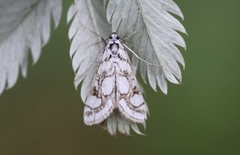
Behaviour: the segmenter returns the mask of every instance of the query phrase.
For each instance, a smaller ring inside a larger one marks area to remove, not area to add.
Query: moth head
[[[110,39],[114,41],[119,40],[119,37],[116,32],[113,32],[109,38]]]

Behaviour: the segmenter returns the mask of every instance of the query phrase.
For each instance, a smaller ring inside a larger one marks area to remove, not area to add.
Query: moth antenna
[[[138,55],[127,46],[124,44],[122,45],[129,50],[135,57],[148,64],[154,66],[158,67],[162,67],[162,65],[154,64],[147,61],[138,56]]]

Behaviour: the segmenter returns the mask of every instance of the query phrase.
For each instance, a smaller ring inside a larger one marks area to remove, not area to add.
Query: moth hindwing
[[[84,121],[86,125],[100,124],[101,123],[116,112],[119,112],[122,118],[133,123],[140,123],[145,124],[145,121],[147,118],[148,109],[141,92],[130,62],[129,58],[125,50],[116,33],[112,33],[110,37],[108,42],[105,47],[92,85],[91,91],[86,100],[84,110]]]

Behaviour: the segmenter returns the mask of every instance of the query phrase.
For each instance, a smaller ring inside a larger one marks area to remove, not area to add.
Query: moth
[[[106,121],[106,128],[111,135],[115,135],[117,130],[117,129],[122,133],[129,135],[130,125],[134,131],[140,134],[141,133],[138,129],[136,122],[144,125],[147,118],[148,110],[147,104],[145,102],[141,91],[135,76],[130,60],[126,51],[117,34],[115,32],[110,35],[109,40],[104,49],[102,55],[96,74],[94,78],[91,90],[85,102],[84,113],[84,121],[86,125],[91,125],[98,124],[103,125]]]

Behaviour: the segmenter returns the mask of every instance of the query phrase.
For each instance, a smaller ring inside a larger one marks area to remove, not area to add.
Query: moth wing
[[[102,61],[100,63],[97,72],[96,77],[95,75],[93,86],[89,96],[87,98],[84,109],[84,121],[86,125],[89,125],[98,124],[104,121],[113,111],[115,103],[115,96],[114,92],[115,88],[115,83],[114,70],[112,69],[113,64],[109,61],[104,61],[105,57],[108,57],[108,52],[105,51],[103,55]]]
[[[137,82],[135,75],[132,69],[131,64],[128,57],[126,53],[123,49],[119,49],[119,53],[121,58],[118,63],[119,63],[119,68],[117,69],[118,75],[117,77],[116,75],[116,82],[118,90],[117,94],[118,102],[118,108],[121,113],[128,119],[134,122],[139,123],[144,123],[147,118],[148,108],[145,102],[140,89]]]

